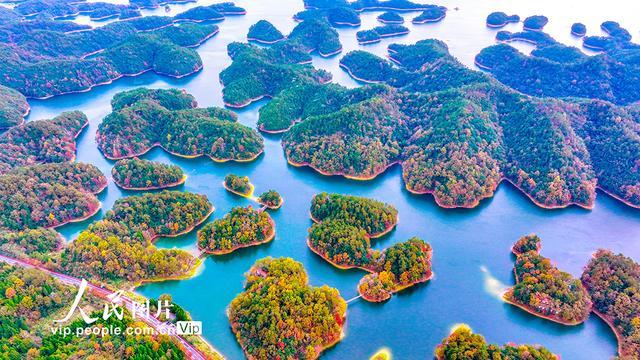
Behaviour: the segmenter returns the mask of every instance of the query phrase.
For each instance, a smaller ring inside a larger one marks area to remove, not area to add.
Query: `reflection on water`
[[[345,299],[355,296],[363,271],[336,269],[309,250],[305,242],[310,221],[308,211],[313,194],[324,191],[371,197],[393,204],[399,211],[400,221],[395,231],[372,244],[378,250],[416,235],[429,242],[434,250],[433,266],[437,277],[431,281],[402,292],[384,304],[372,304],[360,299],[349,304],[344,340],[323,354],[326,359],[366,359],[382,347],[390,347],[397,359],[430,359],[437,344],[450,333],[452,324],[466,323],[492,343],[509,342],[543,344],[566,359],[608,359],[616,353],[615,338],[603,322],[592,316],[584,325],[569,327],[538,318],[496,299],[497,294],[512,283],[513,258],[509,249],[520,236],[534,232],[543,238],[543,253],[557,263],[559,268],[578,276],[594,250],[605,247],[640,260],[640,211],[629,208],[599,192],[595,209],[590,211],[574,207],[551,211],[538,208],[508,183],[501,184],[494,197],[483,201],[478,208],[449,210],[437,207],[431,196],[409,194],[403,187],[400,166],[395,166],[374,180],[361,182],[319,175],[312,170],[289,166],[284,158],[279,135],[265,137],[265,154],[253,163],[215,163],[207,158],[187,159],[172,156],[159,149],[153,149],[143,158],[180,165],[189,177],[180,189],[207,195],[216,208],[209,221],[220,218],[235,206],[255,205],[253,201],[228,193],[220,184],[227,173],[249,176],[259,192],[271,189],[279,191],[285,199],[283,208],[270,212],[277,226],[277,238],[268,244],[241,250],[225,256],[208,256],[198,276],[187,280],[148,284],[138,290],[143,294],[154,297],[167,292],[203,324],[205,337],[231,360],[244,357],[229,327],[225,312],[227,305],[243,289],[244,274],[255,261],[266,256],[288,256],[303,263],[314,286],[325,284],[337,288]],[[314,65],[333,72],[335,82],[351,87],[358,85],[338,67],[338,60],[349,50],[363,49],[385,56],[388,43],[411,43],[428,37],[445,40],[453,54],[468,66],[473,66],[473,58],[481,49],[494,43],[495,30],[487,29],[483,23],[488,13],[499,10],[524,16],[545,14],[551,19],[546,29],[560,41],[572,45],[580,44],[569,33],[571,23],[579,20],[588,26],[590,35],[600,34],[599,22],[616,19],[636,36],[640,27],[635,18],[640,5],[630,1],[613,1],[604,6],[594,2],[558,1],[457,0],[433,2],[449,7],[447,17],[438,24],[414,25],[409,22],[410,34],[367,46],[359,46],[355,38],[356,31],[377,26],[376,12],[362,14],[362,28],[339,29],[344,53],[328,59],[314,57]],[[110,100],[116,92],[143,86],[157,88],[181,87],[195,96],[201,106],[220,106],[222,102],[218,73],[230,64],[225,45],[232,41],[245,41],[248,27],[260,19],[269,20],[286,34],[296,25],[291,16],[302,9],[302,0],[245,0],[236,2],[248,10],[247,16],[229,17],[219,24],[221,32],[198,49],[204,63],[203,71],[187,78],[172,79],[148,73],[134,78],[126,78],[84,93],[31,102],[32,110],[29,120],[51,117],[65,110],[80,109],[88,115],[91,124],[78,139],[78,160],[94,164],[109,175],[114,162],[103,158],[96,146],[95,133],[102,118],[110,112]],[[60,230],[70,241],[91,222],[101,218],[117,199],[137,192],[121,191],[112,182],[99,196],[104,210],[88,221],[66,225]],[[177,238],[159,239],[156,243],[159,247],[195,250],[196,236],[195,232]],[[255,128],[259,108],[267,102],[260,101],[238,112],[241,123]],[[196,4],[171,5],[171,16]],[[510,24],[505,30],[519,30],[522,24]],[[164,8],[143,12],[164,15]],[[417,14],[404,14],[408,20]],[[217,1],[207,0],[197,4],[206,4]]]

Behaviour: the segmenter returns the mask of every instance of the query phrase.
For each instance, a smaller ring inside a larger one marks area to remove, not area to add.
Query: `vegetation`
[[[175,89],[167,90],[141,88],[116,94],[112,101],[113,112],[108,115],[99,126],[96,138],[99,148],[107,157],[118,159],[135,156],[145,153],[155,146],[160,146],[169,152],[180,156],[191,157],[206,155],[216,161],[249,161],[258,156],[263,150],[263,139],[253,130],[237,122],[235,113],[219,108],[198,108],[193,96]]]
[[[589,295],[578,279],[574,279],[570,274],[559,270],[547,259],[539,254],[540,240],[536,235],[530,235],[519,240],[514,246],[513,251],[517,257],[514,271],[516,278],[516,285],[505,293],[504,297],[507,301],[522,307],[529,312],[550,320],[569,325],[575,325],[583,322],[588,318],[592,305]]]
[[[478,360],[483,359],[500,359],[523,360],[535,359],[538,360],[559,360],[558,356],[552,353],[547,349],[541,346],[508,344],[501,346],[487,343],[483,336],[474,333],[466,324],[458,327],[436,348],[435,355],[437,360],[468,359]]]
[[[355,27],[360,26],[361,22],[358,12],[349,7],[343,6],[337,6],[333,7],[327,7],[318,9],[316,8],[305,10],[294,15],[294,19],[299,21],[314,20],[320,20],[329,22],[333,27],[346,26],[350,26]]]
[[[636,358],[640,352],[640,265],[622,254],[616,255],[608,250],[598,250],[582,273],[582,282],[587,289],[593,301],[594,311],[607,322],[617,336],[619,348],[619,357],[624,358]]]
[[[261,20],[249,27],[249,31],[247,37],[251,41],[255,41],[259,43],[268,44],[272,44],[285,39],[284,35],[272,24],[265,20]]]
[[[131,159],[124,159],[117,161],[112,170],[112,175],[115,183],[119,186],[126,189],[157,189],[166,188],[178,185],[184,182],[186,176],[180,167],[142,159],[133,158]]]
[[[112,209],[106,213],[105,220],[116,222],[134,231],[140,231],[150,240],[164,236],[174,236],[189,232],[196,226],[204,221],[213,210],[213,207],[205,195],[196,194],[185,192],[165,190],[157,193],[145,193],[141,195],[131,196],[118,199],[114,204]]]
[[[571,34],[575,35],[576,36],[581,37],[586,35],[587,29],[585,25],[581,23],[573,23],[571,27]]]
[[[339,219],[353,226],[364,229],[367,235],[371,237],[379,236],[387,232],[395,226],[397,222],[397,210],[391,205],[367,198],[353,196],[336,194],[320,193],[313,197],[310,211],[312,218],[317,222],[321,222],[327,220],[335,220]]]
[[[52,229],[37,228],[14,232],[6,232],[0,233],[0,252],[10,254],[13,258],[35,260],[46,263],[52,260],[52,255],[62,247],[63,241],[59,233]]]
[[[319,222],[309,229],[308,245],[316,253],[336,266],[345,268],[358,267],[371,272],[361,280],[357,290],[368,301],[380,302],[389,299],[393,293],[420,282],[428,281],[431,276],[431,247],[423,241],[414,237],[405,242],[396,244],[382,251],[372,250],[371,245],[371,238],[384,234],[395,226],[398,212],[389,205],[365,198],[322,193],[314,197],[311,208],[311,215],[314,221]]]
[[[75,139],[88,122],[87,116],[78,111],[63,113],[50,120],[41,120],[31,121],[13,127],[0,135],[0,173],[4,173],[16,167],[42,163],[52,163],[70,161],[75,159],[76,144]]]
[[[382,38],[395,36],[407,34],[410,30],[404,26],[400,25],[394,25],[392,24],[390,25],[379,26],[369,30],[360,31],[356,33],[357,39],[360,44],[365,44],[377,42],[381,41]]]
[[[232,174],[228,174],[224,180],[224,185],[227,190],[242,196],[250,196],[253,191],[253,186],[250,182],[247,176],[242,177]]]
[[[96,213],[100,207],[100,203],[95,195],[106,187],[107,181],[103,174],[93,165],[77,163],[62,163],[38,165],[22,168],[18,168],[0,176],[0,228],[12,231],[18,231],[43,227],[54,227],[86,218]]]
[[[447,10],[444,6],[432,5],[426,5],[429,7],[419,15],[412,20],[412,23],[417,24],[429,23],[441,21],[446,15],[446,10]]]
[[[213,222],[206,225],[198,232],[198,246],[206,252],[214,254],[224,254],[232,252],[240,248],[258,245],[270,241],[275,236],[275,228],[274,223],[267,212],[253,209],[250,205],[249,207],[235,207],[227,214],[222,219],[218,219]]]
[[[541,31],[548,22],[548,18],[544,16],[540,15],[536,15],[534,16],[526,17],[523,23],[523,27],[525,30],[540,31]]]
[[[0,85],[0,129],[5,129],[24,123],[24,117],[29,111],[29,105],[25,97],[17,91],[13,89]]]
[[[340,296],[337,290],[327,286],[315,287],[308,286],[308,278],[302,264],[289,258],[266,258],[256,262],[247,275],[245,290],[232,301],[228,310],[229,321],[238,341],[243,349],[247,357],[255,359],[270,359],[285,358],[316,359],[324,349],[340,341],[346,312],[346,303]]]
[[[260,195],[258,198],[258,202],[263,205],[271,209],[277,209],[281,207],[283,200],[281,196],[277,191],[273,190],[268,190]]]
[[[404,18],[396,12],[392,11],[388,11],[381,14],[377,17],[377,20],[385,24],[400,24],[404,23]]]
[[[505,26],[509,23],[516,23],[520,21],[520,17],[517,15],[508,15],[503,12],[493,12],[487,16],[486,23],[488,27],[495,28],[500,28]]]

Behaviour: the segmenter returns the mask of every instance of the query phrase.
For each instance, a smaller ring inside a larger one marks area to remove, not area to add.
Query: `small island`
[[[445,18],[446,14],[447,8],[443,6],[433,5],[427,5],[429,8],[425,10],[419,15],[412,20],[412,24],[416,24],[433,23],[438,22]]]
[[[0,85],[0,131],[14,126],[24,124],[24,117],[30,112],[30,107],[24,95],[13,89],[5,86]]]
[[[196,194],[187,192],[165,190],[157,193],[149,193],[121,198],[115,201],[112,209],[106,213],[105,220],[116,222],[131,229],[142,232],[145,237],[152,241],[159,237],[175,237],[189,232],[205,221],[214,210],[212,205],[205,195]]]
[[[178,186],[185,182],[186,176],[179,166],[141,159],[137,158],[123,159],[116,162],[112,170],[112,176],[114,181],[119,187],[129,190],[148,190],[161,189]]]
[[[388,11],[379,15],[377,18],[378,21],[385,24],[400,24],[404,23],[404,19],[401,15],[396,12],[392,11]]]
[[[204,252],[209,254],[220,255],[227,254],[241,248],[260,245],[271,241],[275,236],[275,224],[267,212],[253,209],[250,205],[247,207],[235,207],[221,219],[218,219],[213,222],[206,225],[198,231],[198,247]]]
[[[638,314],[640,314],[640,298],[637,294],[640,287],[640,265],[632,259],[621,254],[615,254],[607,250],[598,250],[585,268],[581,278],[582,282],[590,294],[593,301],[593,312],[605,321],[615,334],[618,342],[618,357],[623,358],[634,358],[640,354],[640,326],[638,326]]]
[[[523,30],[534,31],[541,31],[548,22],[548,18],[545,16],[539,15],[536,15],[525,18],[525,19],[523,23]]]
[[[587,29],[585,25],[581,23],[573,23],[571,27],[571,34],[578,37],[583,37],[586,35]]]
[[[278,209],[282,206],[283,202],[283,198],[281,196],[277,191],[273,190],[268,190],[260,195],[257,200],[261,205],[265,206],[270,209],[274,210]]]
[[[397,210],[391,206],[371,199],[333,194],[322,193],[315,196],[312,202],[311,217],[316,223],[309,229],[308,246],[315,253],[336,267],[343,269],[358,268],[370,272],[359,282],[358,291],[365,301],[380,302],[388,300],[393,294],[418,283],[427,281],[432,277],[431,264],[432,250],[429,244],[415,237],[380,251],[371,249],[371,239],[384,235],[395,226],[397,219]]]
[[[253,194],[254,188],[253,184],[251,184],[249,178],[246,176],[241,177],[234,174],[228,174],[225,178],[223,184],[226,190],[240,196],[245,197],[249,197]]]
[[[520,17],[517,15],[508,15],[503,12],[493,12],[487,16],[486,22],[486,26],[490,28],[501,28],[505,26],[510,23],[516,23],[520,21]]]
[[[243,162],[255,160],[263,151],[263,139],[256,131],[237,122],[236,114],[228,110],[216,107],[198,108],[194,97],[186,92],[175,89],[153,89],[140,88],[116,94],[112,100],[113,112],[106,116],[98,127],[96,138],[100,151],[109,159],[120,159],[139,156],[157,146],[174,155],[187,158],[206,156],[217,162],[234,161]]]
[[[512,248],[512,252],[517,256],[514,272],[516,280],[516,285],[508,290],[503,296],[506,301],[534,315],[565,325],[577,325],[587,320],[592,304],[589,295],[578,279],[574,279],[570,274],[560,271],[546,258],[542,257],[538,252],[541,247],[540,238],[535,235],[527,235],[518,240]]]
[[[269,257],[257,261],[248,272],[244,290],[230,304],[227,312],[233,333],[248,359],[283,359],[287,358],[314,359],[318,358],[322,351],[338,343],[342,338],[347,306],[344,300],[336,289],[327,286],[313,287],[308,284],[308,277],[302,264],[289,258],[273,258]],[[262,336],[255,336],[258,332]]]
[[[488,344],[482,335],[473,333],[470,327],[466,323],[456,327],[451,334],[438,345],[435,351],[435,358],[438,360],[461,359],[499,359],[522,360],[536,359],[537,360],[559,360],[560,357],[552,353],[547,349],[541,346],[524,344],[518,345],[510,343],[503,346],[495,344]]]
[[[284,35],[272,24],[268,21],[264,20],[261,20],[251,26],[248,33],[247,38],[248,41],[254,41],[258,43],[265,44],[273,44],[285,40]]]
[[[374,28],[370,30],[358,31],[356,34],[357,40],[359,44],[368,44],[380,42],[383,38],[404,35],[409,33],[409,29],[407,27],[400,25],[388,24],[390,25],[379,26]]]

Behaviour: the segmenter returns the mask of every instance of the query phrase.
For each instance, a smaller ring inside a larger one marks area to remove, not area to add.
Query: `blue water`
[[[269,244],[206,260],[198,276],[188,280],[149,284],[137,290],[148,297],[169,292],[195,319],[203,322],[205,337],[230,360],[244,357],[229,327],[225,312],[227,305],[242,289],[245,273],[256,260],[266,256],[288,256],[303,262],[313,286],[325,284],[337,288],[346,299],[356,296],[356,286],[363,272],[337,270],[306,248],[305,239],[309,225],[308,208],[313,195],[322,191],[344,193],[375,198],[393,204],[399,211],[400,220],[396,230],[373,245],[380,249],[413,236],[420,236],[433,246],[435,278],[428,283],[404,291],[383,304],[372,304],[359,300],[349,305],[344,340],[323,354],[326,359],[366,359],[382,346],[389,347],[397,359],[429,359],[435,347],[456,323],[467,323],[489,341],[543,344],[566,359],[605,359],[613,357],[616,351],[615,338],[605,324],[594,316],[581,326],[568,327],[537,318],[502,302],[496,293],[513,283],[512,273],[513,259],[508,249],[520,236],[534,232],[543,238],[542,254],[554,260],[560,268],[579,276],[591,253],[599,248],[608,248],[640,260],[640,213],[599,192],[593,211],[574,208],[548,211],[538,208],[513,187],[503,183],[494,196],[473,210],[445,210],[436,206],[432,197],[413,195],[404,190],[398,165],[372,181],[362,182],[322,176],[308,169],[295,168],[287,165],[277,136],[265,136],[265,154],[251,164],[215,163],[206,158],[188,160],[171,156],[156,148],[143,158],[177,164],[185,170],[188,180],[179,189],[207,195],[217,209],[211,219],[220,218],[234,206],[253,204],[250,200],[231,195],[222,188],[221,181],[227,173],[249,175],[258,193],[273,188],[283,195],[285,202],[281,209],[271,213],[277,227],[277,238]],[[468,66],[473,66],[473,58],[479,50],[494,43],[495,31],[485,28],[484,19],[490,11],[501,10],[524,17],[540,13],[549,16],[548,31],[559,40],[572,45],[580,43],[569,35],[569,26],[577,20],[589,26],[589,34],[600,34],[599,23],[605,20],[618,20],[636,36],[640,27],[633,17],[640,9],[630,2],[609,2],[606,8],[579,1],[475,1],[438,1],[450,9],[442,23],[412,26],[409,20],[418,14],[406,14],[410,35],[384,40],[381,44],[359,47],[355,38],[355,31],[375,27],[377,12],[363,14],[361,29],[340,29],[344,52],[330,59],[314,58],[314,65],[332,71],[335,81],[346,86],[358,86],[338,66],[339,58],[349,50],[362,48],[384,56],[388,44],[393,42],[412,43],[423,38],[440,38],[448,44],[452,53]],[[221,32],[198,49],[204,61],[204,70],[194,76],[177,80],[150,74],[120,80],[85,93],[32,102],[29,120],[52,117],[64,110],[80,109],[89,116],[90,125],[79,138],[78,160],[95,164],[106,174],[110,174],[113,162],[106,160],[97,149],[94,136],[101,119],[111,111],[109,103],[114,93],[142,86],[160,88],[183,88],[195,96],[201,106],[222,105],[218,73],[230,63],[225,46],[232,41],[245,41],[248,27],[260,19],[268,19],[286,33],[296,25],[291,16],[302,8],[302,0],[271,1],[247,0],[236,2],[248,10],[247,16],[228,18],[220,24]],[[104,209],[109,209],[117,198],[135,193],[120,190],[111,181],[108,189],[99,196]],[[194,232],[179,238],[158,240],[159,247],[195,248]],[[266,102],[258,102],[238,112],[241,123],[255,127],[258,109]],[[91,222],[101,218],[102,212],[90,220],[65,226],[60,230],[70,242]],[[171,6],[171,15],[195,5]],[[518,30],[522,24],[512,24],[505,29]],[[164,8],[144,12],[164,14]],[[522,51],[531,51],[530,46],[518,45]]]

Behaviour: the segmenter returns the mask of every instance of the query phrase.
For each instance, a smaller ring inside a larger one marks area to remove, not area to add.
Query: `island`
[[[205,195],[196,194],[187,192],[165,190],[161,192],[144,194],[119,198],[105,215],[105,220],[115,222],[134,230],[139,231],[148,239],[152,241],[159,237],[174,237],[188,233],[205,221],[214,210],[212,205]]]
[[[400,24],[404,23],[404,19],[401,15],[396,12],[392,11],[388,11],[379,15],[377,18],[378,21],[385,24]]]
[[[96,195],[107,186],[107,180],[97,167],[91,164],[73,163],[43,164],[17,168],[10,171],[0,176],[0,202],[4,204],[0,213],[0,230],[19,231],[44,227],[53,228],[72,222],[77,222],[90,218],[98,212],[101,205]]]
[[[76,138],[89,123],[86,115],[78,111],[72,111],[63,113],[52,119],[30,121],[13,127],[0,135],[0,174],[13,168],[35,164],[73,161],[76,156]]]
[[[492,344],[488,344],[483,336],[472,332],[471,328],[467,324],[463,324],[456,327],[451,334],[438,345],[435,351],[435,357],[437,360],[458,359],[501,359],[524,360],[530,359],[543,360],[559,360],[560,357],[552,353],[547,349],[541,346],[524,344],[518,345],[510,343],[503,346]]]
[[[284,35],[272,24],[268,21],[264,20],[261,20],[251,26],[248,33],[247,38],[248,41],[254,41],[263,44],[273,44],[285,40]]]
[[[525,18],[523,24],[523,28],[524,30],[533,31],[541,31],[548,22],[548,18],[545,16],[539,15],[536,15]]]
[[[520,238],[512,248],[512,252],[516,255],[516,262],[514,270],[516,285],[508,290],[503,296],[504,300],[534,315],[565,325],[577,325],[587,320],[592,307],[592,303],[589,295],[579,280],[574,278],[568,273],[558,270],[550,261],[539,254],[540,245],[540,238],[535,235],[530,235]]]
[[[198,108],[193,96],[177,89],[152,89],[140,88],[116,94],[112,100],[113,112],[106,116],[98,127],[96,138],[99,150],[109,159],[118,159],[139,156],[158,146],[170,153],[177,156],[192,158],[205,155],[217,162],[232,161],[253,161],[263,152],[263,140],[257,132],[237,122],[237,116],[230,111],[220,108]]]
[[[438,22],[445,18],[447,9],[446,7],[437,5],[427,5],[429,8],[425,10],[418,16],[412,19],[412,24],[418,24],[431,23]]]
[[[308,277],[302,264],[289,258],[268,258],[257,261],[248,272],[244,290],[230,304],[227,312],[232,331],[247,357],[257,359],[273,359],[290,357],[294,358],[317,359],[323,351],[342,340],[347,304],[336,289],[327,286],[313,287],[308,284]],[[263,336],[254,336],[257,332]]]
[[[135,157],[130,159],[122,159],[117,161],[112,170],[112,176],[114,181],[119,187],[129,190],[148,190],[161,189],[178,186],[185,182],[186,176],[183,171],[179,166],[141,159]]]
[[[415,237],[380,251],[371,249],[371,240],[387,233],[394,227],[397,221],[397,210],[391,206],[371,199],[345,195],[321,193],[313,198],[310,214],[315,223],[309,230],[308,246],[315,253],[336,267],[343,269],[357,268],[370,272],[359,283],[358,292],[366,301],[379,302],[388,300],[394,293],[422,282],[428,281],[432,276],[431,265],[432,250],[429,244]]]
[[[252,196],[254,190],[254,186],[250,182],[249,178],[246,176],[242,177],[234,174],[229,174],[224,177],[223,185],[226,190],[240,196],[247,197]]]
[[[571,27],[571,34],[578,37],[582,37],[586,35],[587,29],[585,25],[581,23],[573,23]]]
[[[221,255],[230,253],[238,249],[248,247],[260,245],[271,241],[275,236],[275,224],[267,212],[253,209],[251,206],[246,207],[235,207],[227,214],[222,219],[218,219],[211,223],[206,224],[203,228],[198,231],[198,248],[205,253],[217,255]]]
[[[257,200],[260,204],[270,209],[275,210],[281,207],[283,203],[283,199],[280,194],[276,190],[271,189],[258,196]]]
[[[516,23],[520,21],[520,17],[517,15],[508,15],[503,12],[493,12],[487,16],[486,22],[486,26],[490,28],[501,28],[505,26],[510,23]]]
[[[323,20],[329,22],[332,26],[337,27],[343,26],[356,27],[361,25],[360,17],[357,11],[349,7],[343,6],[337,6],[333,7],[327,7],[319,9],[308,9],[300,12],[294,15],[294,19],[297,21],[303,21],[315,19],[316,20]]]
[[[590,294],[593,301],[593,312],[605,321],[615,334],[618,342],[618,355],[622,358],[634,358],[640,354],[640,326],[638,326],[638,314],[640,314],[640,299],[637,295],[640,288],[640,265],[632,259],[621,254],[616,254],[607,250],[598,250],[585,268],[581,278],[582,282]]]
[[[357,39],[359,44],[368,44],[373,43],[380,42],[382,38],[398,36],[408,34],[410,30],[406,27],[401,25],[388,24],[390,25],[379,26],[369,30],[359,31],[356,34]]]
[[[24,95],[13,89],[5,86],[0,85],[0,131],[14,126],[24,124],[24,117],[29,113],[30,109],[29,105]]]
[[[213,21],[220,21],[225,19],[224,15],[219,12],[215,7],[211,6],[199,6],[187,10],[183,12],[176,15],[175,18],[178,21],[198,22]]]

